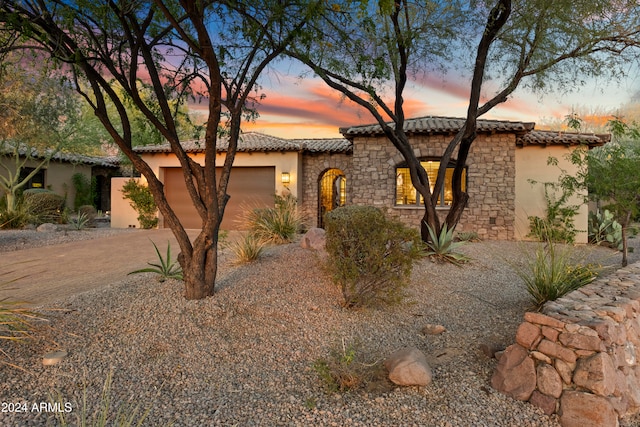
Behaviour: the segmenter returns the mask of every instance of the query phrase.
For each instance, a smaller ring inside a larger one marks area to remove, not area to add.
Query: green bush
[[[379,209],[367,206],[348,206],[335,209],[325,216],[326,232],[326,248],[329,256],[327,266],[334,282],[341,287],[346,308],[399,302],[404,297],[403,290],[409,281],[413,261],[419,255],[419,237],[416,231],[408,228],[398,221],[387,218]]]
[[[58,223],[62,222],[63,214],[65,207],[65,199],[61,196],[52,191],[43,189],[30,189],[23,192],[23,202],[25,208],[31,217],[30,221],[36,224],[49,223]]]
[[[623,246],[622,235],[622,226],[615,220],[613,215],[609,210],[605,210],[602,214],[600,211],[594,212],[589,212],[589,242],[594,244],[601,245],[601,244],[622,250]]]
[[[536,308],[540,308],[545,302],[557,299],[572,291],[580,288],[592,282],[599,275],[600,267],[592,264],[574,263],[572,253],[572,247],[559,248],[555,242],[548,242],[537,247],[535,257],[528,262],[525,267],[517,268],[517,273],[524,282]]]
[[[248,226],[251,233],[261,240],[269,242],[280,243],[287,243],[293,240],[304,224],[304,219],[297,206],[297,199],[291,195],[281,196],[275,195],[275,208],[264,208],[248,210],[244,221]]]
[[[157,208],[152,194],[148,187],[138,183],[135,179],[131,179],[122,187],[122,193],[125,198],[130,200],[130,204],[132,207],[139,215],[137,219],[143,229],[150,229],[156,227],[158,223],[157,212]]]

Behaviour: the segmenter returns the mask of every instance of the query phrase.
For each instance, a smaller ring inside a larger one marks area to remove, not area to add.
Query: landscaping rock
[[[554,398],[541,393],[539,391],[535,390],[532,394],[529,400],[530,403],[542,409],[545,414],[548,415],[555,413],[556,409],[557,400]]]
[[[607,396],[615,392],[617,379],[616,370],[608,354],[604,353],[598,353],[588,358],[579,360],[573,378],[573,382],[577,385],[585,388],[596,394],[603,396]]]
[[[491,386],[495,389],[517,400],[527,401],[536,387],[536,371],[534,361],[530,358],[526,349],[517,344],[513,344],[506,349],[504,353],[500,358],[495,372],[491,380]]]
[[[58,226],[54,224],[50,223],[46,223],[39,225],[36,229],[36,231],[41,232],[54,232],[58,230]]]
[[[505,349],[504,345],[496,343],[484,343],[480,345],[480,350],[489,358],[496,358],[496,353],[501,352]]]
[[[427,324],[422,328],[421,332],[426,335],[438,335],[446,331],[446,329],[443,325],[433,324]]]
[[[305,249],[324,250],[326,241],[325,230],[321,228],[312,228],[307,231],[302,238],[300,243],[301,247]]]
[[[563,390],[562,379],[558,372],[550,364],[542,363],[537,368],[537,387],[540,392],[548,396],[555,398],[559,398],[561,395]]]
[[[59,363],[67,356],[67,352],[62,350],[58,351],[57,351],[46,354],[43,358],[43,362],[42,362],[44,366],[51,366],[55,365]]]
[[[560,400],[560,422],[563,427],[615,427],[619,426],[618,418],[617,414],[612,405],[607,398],[587,393],[575,391],[565,391]]]
[[[393,383],[403,386],[424,386],[429,385],[432,381],[432,372],[424,354],[415,347],[411,347],[398,350],[391,355],[385,360],[384,364],[389,372],[389,378]]]

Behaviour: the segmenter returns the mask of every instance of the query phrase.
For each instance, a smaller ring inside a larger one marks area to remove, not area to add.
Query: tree
[[[630,126],[619,118],[615,118],[608,123],[614,139],[611,143],[597,149],[591,150],[587,156],[588,173],[587,178],[587,185],[590,197],[602,203],[604,208],[613,213],[615,219],[622,226],[622,267],[627,266],[628,246],[628,228],[632,220],[639,213],[640,195],[640,130],[637,125]]]
[[[439,233],[442,226],[436,212],[437,199],[444,185],[447,165],[455,155],[455,168],[452,181],[453,201],[445,221],[450,230],[459,222],[469,197],[462,187],[462,178],[469,151],[476,137],[476,120],[507,99],[517,88],[522,86],[535,90],[548,90],[555,87],[566,88],[579,83],[584,76],[608,75],[618,77],[623,74],[623,66],[640,40],[640,7],[635,0],[582,2],[547,0],[495,0],[473,3],[453,1],[416,3],[405,0],[381,0],[377,2],[337,0],[323,11],[314,29],[286,52],[308,66],[332,88],[369,111],[389,140],[403,156],[409,168],[412,183],[424,200],[425,212],[421,225],[422,239],[428,241],[430,228]],[[465,124],[450,141],[442,156],[436,182],[430,184],[428,176],[412,149],[405,128],[404,93],[411,76],[417,73],[438,70],[455,70],[456,64],[468,64],[469,51],[475,52],[469,74],[470,93]],[[494,89],[491,94],[485,87],[490,78]]]
[[[259,97],[256,90],[259,76],[301,29],[313,12],[313,5],[306,2],[265,0],[259,3],[236,1],[214,1],[160,0],[145,2],[127,1],[67,2],[62,0],[36,1],[7,0],[0,3],[0,21],[4,30],[17,33],[20,37],[4,37],[13,43],[6,49],[31,48],[43,51],[62,64],[72,77],[76,89],[85,99],[119,148],[145,178],[166,224],[176,237],[181,251],[178,258],[184,273],[186,299],[198,299],[213,295],[216,277],[218,232],[228,199],[227,187],[235,156],[243,118],[252,116]],[[170,145],[181,166],[187,191],[202,221],[201,231],[192,242],[165,196],[162,183],[151,169],[133,149],[134,140],[132,118],[127,109],[127,102],[136,108]],[[205,162],[202,166],[190,158],[182,147],[177,121],[174,101],[190,95],[202,97],[208,101],[208,115],[204,131]],[[229,139],[220,176],[216,176],[216,142],[222,133]],[[109,114],[108,103],[115,105],[117,115]],[[122,93],[114,88],[114,82],[122,89]]]
[[[44,167],[48,164],[52,157],[61,152],[72,150],[78,153],[88,153],[96,149],[94,135],[86,129],[83,122],[79,98],[72,89],[61,77],[46,67],[38,66],[34,62],[37,58],[13,54],[4,56],[0,69],[0,155],[10,159],[11,163],[2,163],[3,169],[0,173],[0,188],[5,193],[8,212],[14,212],[16,205],[16,198],[20,190]],[[25,167],[31,161],[35,162],[28,173],[24,173]]]

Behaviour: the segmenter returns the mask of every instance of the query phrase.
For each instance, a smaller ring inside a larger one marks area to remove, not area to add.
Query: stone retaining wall
[[[527,312],[516,334],[516,343],[508,347],[502,355],[491,381],[492,387],[517,400],[529,401],[548,414],[558,413],[563,427],[618,426],[618,418],[640,412],[640,363],[637,356],[640,349],[640,263],[635,263],[544,306],[541,313]]]

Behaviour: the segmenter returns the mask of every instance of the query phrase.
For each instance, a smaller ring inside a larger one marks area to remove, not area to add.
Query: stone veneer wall
[[[516,343],[508,347],[502,355],[491,381],[494,388],[516,399],[530,402],[550,414],[557,412],[564,427],[617,426],[619,417],[640,412],[640,362],[637,356],[640,349],[640,262],[594,282],[555,301],[546,303],[541,313],[525,313],[524,321],[517,330]]]
[[[515,134],[497,133],[495,134],[479,134],[470,151],[467,163],[468,167],[467,186],[470,199],[458,227],[459,231],[476,231],[482,239],[510,240],[514,239],[515,220]],[[409,226],[418,227],[424,214],[424,209],[395,206],[396,182],[395,167],[404,160],[395,147],[382,137],[356,137],[353,142],[353,167],[347,177],[347,191],[351,203],[355,204],[376,206],[399,218]],[[419,135],[410,137],[414,151],[419,158],[429,157],[440,158],[452,136],[447,135]],[[446,216],[448,209],[440,210],[442,219]]]
[[[351,182],[352,176],[352,155],[344,153],[304,153],[302,156],[302,165],[301,169],[302,173],[301,192],[299,196],[301,208],[307,219],[307,225],[315,228],[318,224],[318,203],[319,181],[324,172],[332,168],[337,168],[344,172],[346,179],[347,204],[351,204],[352,194]]]

